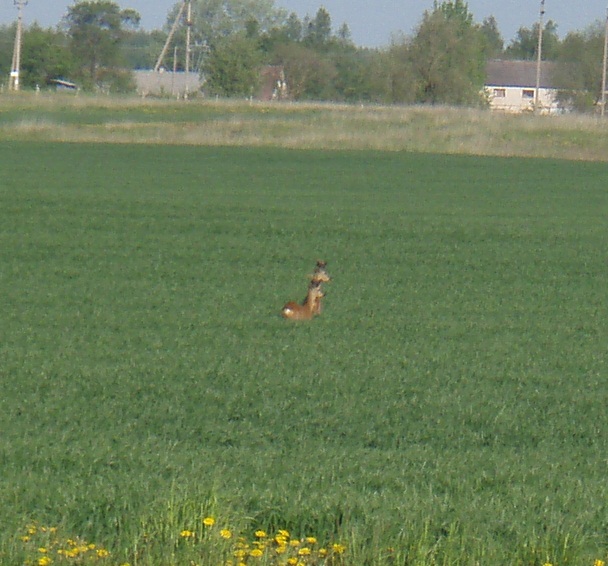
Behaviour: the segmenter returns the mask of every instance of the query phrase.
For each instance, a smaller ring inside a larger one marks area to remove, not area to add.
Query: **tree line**
[[[302,19],[274,6],[274,0],[194,0],[191,30],[191,67],[203,73],[205,94],[232,97],[252,96],[259,85],[261,68],[267,65],[281,65],[287,78],[290,99],[353,102],[443,104],[471,106],[484,105],[483,88],[486,62],[490,59],[536,59],[538,24],[519,29],[514,39],[506,46],[493,15],[476,23],[464,0],[435,0],[432,9],[425,11],[413,33],[392,38],[387,48],[373,49],[354,45],[348,25],[334,26],[330,13],[324,8]],[[111,0],[85,0],[73,4],[57,27],[45,29],[34,23],[23,32],[21,83],[26,88],[45,87],[58,77],[75,81],[84,89],[104,88],[114,92],[129,92],[135,88],[131,70],[153,68],[182,2],[177,2],[164,29],[149,31],[139,29],[140,15],[133,10],[122,10]],[[593,109],[600,97],[604,26],[600,20],[581,31],[570,32],[560,41],[555,21],[549,20],[543,28],[543,60],[556,61],[563,99],[581,111]],[[7,77],[10,68],[15,29],[13,25],[0,27],[0,72]],[[185,14],[181,15],[183,21],[174,39],[175,49],[170,52],[166,67],[183,70],[185,63]]]

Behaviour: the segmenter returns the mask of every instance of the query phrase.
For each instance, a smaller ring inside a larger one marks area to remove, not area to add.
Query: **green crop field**
[[[364,151],[329,151],[148,145],[72,144],[0,141],[0,294],[2,301],[0,336],[0,564],[221,565],[262,564],[599,566],[608,560],[608,415],[607,363],[608,197],[606,164],[551,160]],[[332,276],[321,317],[295,324],[278,316],[284,302],[304,298],[308,275],[321,257]],[[291,547],[279,541],[269,539],[282,528],[290,532]]]

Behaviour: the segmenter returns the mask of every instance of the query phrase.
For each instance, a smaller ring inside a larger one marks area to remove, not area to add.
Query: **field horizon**
[[[433,106],[395,106],[306,103],[275,103],[198,99],[187,101],[104,96],[21,93],[17,95],[5,93],[0,96],[0,139],[20,141],[49,141],[79,143],[120,143],[243,147],[278,147],[294,149],[357,150],[398,151],[508,157],[532,157],[605,162],[608,158],[608,129],[601,117],[570,114],[557,116],[513,115],[477,109]]]

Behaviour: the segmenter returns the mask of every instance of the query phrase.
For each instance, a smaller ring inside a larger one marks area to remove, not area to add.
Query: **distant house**
[[[193,72],[172,72],[164,70],[157,72],[150,70],[135,70],[134,75],[136,83],[137,92],[141,97],[152,96],[169,96],[178,98],[182,98],[189,93],[193,94],[199,91],[201,86],[201,79],[199,73]]]
[[[267,65],[262,68],[260,79],[260,87],[256,97],[259,100],[265,101],[278,100],[283,100],[287,98],[287,85],[283,66],[277,65]]]
[[[536,95],[537,71],[537,61],[505,60],[490,60],[486,66],[486,73],[485,90],[492,110],[515,113],[519,113],[534,110]],[[558,105],[557,98],[558,88],[554,77],[556,69],[556,63],[547,61],[541,61],[538,99],[541,112],[547,114],[559,113],[564,110]]]

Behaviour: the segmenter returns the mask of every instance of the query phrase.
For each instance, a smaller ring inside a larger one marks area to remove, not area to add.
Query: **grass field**
[[[599,117],[575,115],[551,116],[509,115],[465,108],[406,106],[341,105],[312,103],[285,104],[235,101],[196,100],[191,102],[105,97],[20,94],[0,96],[0,139],[19,141],[56,141],[78,143],[131,143],[247,147],[276,147],[296,149],[345,149],[387,151],[410,151],[430,153],[555,158],[574,160],[608,161],[608,127]]]
[[[319,545],[343,544],[347,550],[325,559],[303,553],[299,563],[454,565],[596,565],[608,560],[608,428],[606,383],[608,199],[605,164],[429,154],[142,145],[66,144],[0,141],[0,291],[3,303],[0,331],[0,564],[44,563],[53,535],[41,525],[57,528],[66,539],[95,542],[105,552],[79,555],[83,563],[147,565],[174,564],[274,564],[267,549],[262,556],[235,547],[237,533],[252,541],[256,530],[289,529],[292,538],[315,536]],[[304,298],[307,276],[317,258],[327,259],[332,278],[322,316],[307,324],[291,324],[277,315],[285,301]],[[210,528],[230,528],[233,539],[213,538]],[[52,556],[54,563],[75,563],[66,554]],[[213,527],[201,524],[205,516],[217,519]]]

